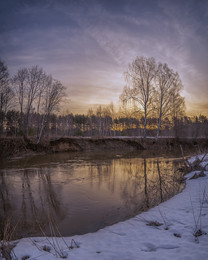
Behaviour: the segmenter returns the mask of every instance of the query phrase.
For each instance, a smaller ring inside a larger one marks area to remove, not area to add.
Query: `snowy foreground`
[[[123,260],[145,259],[158,260],[176,259],[185,260],[208,259],[208,165],[205,172],[206,176],[197,179],[189,180],[190,177],[199,172],[192,172],[187,175],[187,183],[185,189],[179,194],[167,201],[152,209],[126,221],[102,229],[95,233],[91,233],[84,235],[65,238],[26,238],[19,240],[13,250],[16,259],[38,259],[51,260],[63,257],[69,259],[91,260],[95,259],[110,260],[116,259]],[[208,156],[204,165],[208,163]]]

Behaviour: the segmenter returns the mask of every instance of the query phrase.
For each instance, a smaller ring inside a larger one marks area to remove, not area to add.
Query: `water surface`
[[[1,162],[0,173],[0,221],[2,226],[5,220],[10,217],[12,223],[17,223],[16,234],[17,237],[48,235],[57,235],[68,236],[76,234],[83,234],[89,232],[93,232],[103,227],[129,218],[156,205],[165,200],[166,200],[182,190],[181,176],[177,170],[181,163],[181,159],[173,154],[167,155],[153,155],[146,152],[138,152],[129,154],[117,153],[64,153],[49,155],[43,155],[5,162]]]

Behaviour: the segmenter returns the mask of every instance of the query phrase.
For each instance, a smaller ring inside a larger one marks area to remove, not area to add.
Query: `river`
[[[184,184],[181,180],[181,174],[177,170],[181,164],[181,158],[174,154],[152,154],[146,151],[141,151],[132,153],[119,152],[92,153],[60,153],[48,155],[40,155],[1,162],[0,171],[0,230],[9,221],[15,229],[15,238],[34,236],[70,236],[76,234],[82,234],[90,232],[94,232],[101,228],[130,218],[141,212],[146,210],[175,195],[183,189]]]

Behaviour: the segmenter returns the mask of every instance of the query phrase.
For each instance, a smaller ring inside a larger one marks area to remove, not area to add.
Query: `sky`
[[[43,68],[46,73],[50,74],[56,79],[61,81],[67,88],[67,96],[66,108],[69,112],[78,113],[86,113],[89,108],[94,107],[98,104],[104,105],[112,102],[117,102],[125,84],[124,72],[127,71],[128,66],[137,56],[154,57],[157,62],[167,63],[169,67],[178,72],[182,80],[184,87],[182,95],[186,98],[187,113],[208,115],[208,0],[89,0],[0,0],[0,58],[7,64],[11,77],[21,68],[37,65]]]

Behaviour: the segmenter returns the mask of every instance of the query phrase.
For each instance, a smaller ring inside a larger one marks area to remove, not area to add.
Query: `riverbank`
[[[152,259],[157,260],[177,259],[183,260],[187,259],[192,260],[208,258],[208,252],[207,248],[208,240],[208,166],[206,166],[208,162],[208,155],[201,166],[205,167],[204,171],[205,177],[190,179],[201,171],[195,171],[186,175],[186,187],[182,192],[169,200],[153,208],[146,212],[142,213],[131,219],[102,229],[97,232],[84,235],[62,238],[50,238],[46,237],[30,238],[25,238],[14,242],[13,254],[19,259],[38,259],[51,260],[59,258],[63,258],[75,260],[92,259],[112,260],[118,258],[122,260],[148,260]],[[194,161],[193,157],[190,162]]]
[[[124,150],[129,151],[144,150],[159,151],[157,150],[170,151],[180,151],[181,147],[183,147],[183,150],[188,152],[192,151],[196,152],[206,150],[208,149],[208,138],[190,139],[178,139],[169,137],[167,138],[161,138],[156,142],[154,138],[148,138],[144,140],[140,137],[63,137],[61,138],[51,139],[38,144],[34,141],[30,139],[16,138],[0,138],[0,159],[13,157],[16,156],[27,156],[32,154],[45,153],[70,152],[95,151],[101,151]]]

